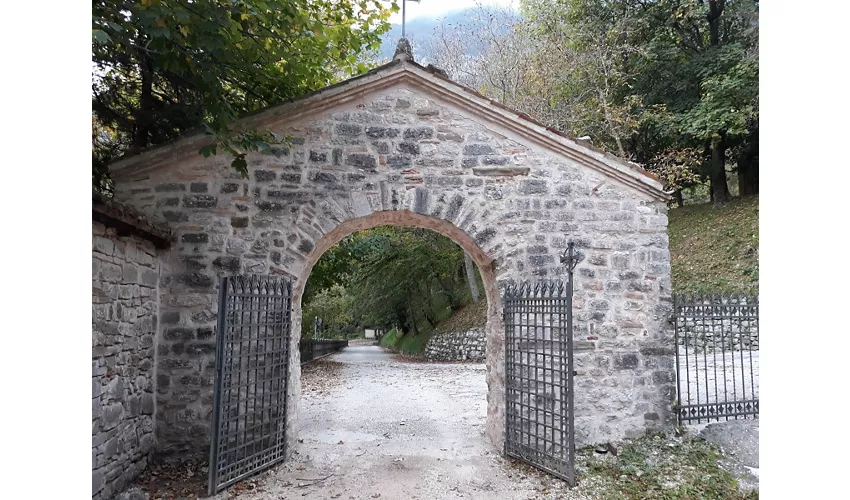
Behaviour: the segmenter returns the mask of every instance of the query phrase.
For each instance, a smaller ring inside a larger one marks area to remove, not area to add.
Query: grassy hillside
[[[759,279],[758,254],[759,248],[758,217],[758,195],[733,199],[728,205],[714,207],[710,204],[693,205],[669,210],[669,230],[673,289],[678,292],[701,292],[758,293]]]

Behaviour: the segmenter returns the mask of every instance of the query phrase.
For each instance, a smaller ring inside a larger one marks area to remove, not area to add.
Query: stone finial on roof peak
[[[393,61],[414,61],[412,53],[412,48],[409,41],[405,38],[400,38],[394,55],[393,57]]]

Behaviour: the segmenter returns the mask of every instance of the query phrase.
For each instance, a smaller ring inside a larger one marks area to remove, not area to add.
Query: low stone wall
[[[759,304],[757,296],[724,296],[720,295],[704,296],[689,296],[677,295],[675,317],[678,343],[683,354],[685,346],[689,352],[744,351],[759,351]]]
[[[426,359],[437,361],[462,361],[466,360],[481,361],[485,360],[485,342],[486,338],[484,326],[461,332],[453,332],[433,335],[428,341],[423,351]]]
[[[679,330],[678,343],[683,354],[686,348],[691,352],[736,351],[759,351],[759,330],[757,324],[749,324],[743,325],[736,321],[726,320],[718,320],[714,322],[709,321],[680,325]]]
[[[148,228],[139,231],[130,228],[138,223],[133,216],[108,203],[101,205],[96,203],[93,212],[92,291],[92,498],[108,499],[121,492],[147,465],[150,454],[154,451],[155,377],[155,344],[158,310],[158,286],[160,266],[156,245],[162,245],[164,240],[151,235]]]

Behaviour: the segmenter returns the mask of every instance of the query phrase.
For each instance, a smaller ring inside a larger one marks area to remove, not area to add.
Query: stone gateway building
[[[505,334],[500,293],[504,284],[567,277],[559,258],[571,239],[584,256],[576,268],[574,308],[575,378],[575,431],[578,445],[616,440],[669,424],[674,396],[673,336],[667,323],[671,292],[666,199],[660,182],[637,166],[561,134],[447,79],[438,69],[422,67],[401,49],[392,61],[368,73],[245,118],[244,124],[291,137],[288,146],[275,149],[272,154],[249,156],[249,178],[236,174],[225,156],[202,157],[198,152],[208,139],[198,134],[123,160],[111,166],[117,202],[167,224],[173,235],[171,247],[157,252],[156,317],[152,327],[155,352],[151,378],[155,398],[150,407],[142,396],[142,416],[151,411],[157,453],[207,453],[213,400],[218,277],[239,274],[285,275],[293,278],[292,332],[301,332],[301,292],[313,265],[328,248],[352,232],[385,224],[433,229],[455,241],[473,258],[484,280],[488,305],[486,340],[489,440],[501,450],[505,429]],[[292,338],[288,402],[287,441],[294,444],[297,438],[300,374],[296,333]]]

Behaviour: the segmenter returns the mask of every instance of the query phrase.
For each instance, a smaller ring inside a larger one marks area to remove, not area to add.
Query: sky
[[[513,6],[516,8],[519,4],[519,0],[420,0],[419,4],[408,0],[406,7],[406,20],[410,21],[417,18],[428,18],[435,19],[444,15],[447,13],[474,7],[479,3],[485,6],[495,5],[505,7]],[[401,24],[401,10],[400,12],[390,17],[390,22],[394,24]],[[401,8],[401,0],[397,0]]]

